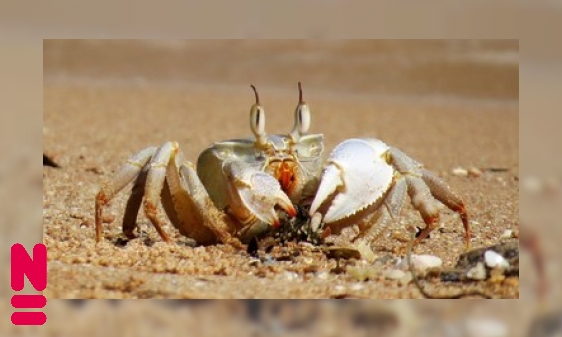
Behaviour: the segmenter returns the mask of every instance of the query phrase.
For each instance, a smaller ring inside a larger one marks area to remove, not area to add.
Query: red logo
[[[24,286],[24,276],[26,276],[36,291],[42,291],[46,288],[47,282],[47,250],[45,245],[40,243],[35,245],[33,249],[33,258],[29,256],[23,245],[15,243],[11,248],[11,286],[14,291],[19,292],[23,290]],[[27,308],[42,308],[46,305],[47,299],[41,294],[17,294],[12,296],[11,303],[13,308],[20,309]],[[16,311],[11,315],[11,320],[14,325],[43,325],[47,318],[44,312],[37,311],[29,312],[20,312]]]

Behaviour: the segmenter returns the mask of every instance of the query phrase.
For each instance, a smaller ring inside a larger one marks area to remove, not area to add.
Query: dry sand
[[[376,279],[360,283],[347,273],[332,273],[337,262],[307,248],[291,261],[252,265],[250,256],[225,245],[192,248],[170,224],[164,227],[177,244],[165,245],[142,213],[137,223],[149,238],[120,245],[122,212],[130,190],[122,192],[105,212],[114,220],[104,226],[104,242],[96,246],[93,224],[94,198],[102,182],[112,176],[130,155],[148,146],[176,140],[189,161],[195,162],[199,153],[214,141],[249,136],[248,112],[254,98],[248,84],[257,85],[267,116],[266,130],[277,133],[288,132],[292,125],[292,113],[297,101],[296,81],[303,81],[305,98],[312,108],[312,132],[325,134],[327,150],[349,137],[376,137],[403,150],[445,179],[464,198],[470,214],[473,233],[472,246],[476,248],[497,243],[505,229],[519,230],[518,42],[453,41],[397,42],[356,41],[306,42],[302,41],[224,42],[131,41],[117,42],[91,41],[46,41],[44,51],[44,149],[62,168],[44,168],[44,240],[49,252],[49,282],[44,294],[49,298],[329,298],[333,297],[420,298],[420,293],[412,284],[402,285],[381,275],[390,265],[381,263]],[[443,228],[416,248],[416,252],[440,256],[449,267],[463,250],[463,228],[455,214],[445,209],[442,213]],[[388,235],[374,243],[377,256],[400,256],[404,243],[395,238],[406,234],[406,225],[424,226],[421,217],[408,205]],[[519,280],[486,286],[501,297],[519,298]],[[450,173],[455,167],[506,168],[504,172],[486,172],[480,177],[460,177]],[[447,291],[450,287],[436,282],[430,286],[435,291]],[[348,265],[360,265],[364,262],[350,261]]]

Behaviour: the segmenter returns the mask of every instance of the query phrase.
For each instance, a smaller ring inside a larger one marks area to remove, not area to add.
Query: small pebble
[[[72,218],[81,220],[85,219],[85,216],[77,211],[71,211],[69,215]]]
[[[371,264],[377,259],[377,255],[373,252],[369,244],[368,244],[363,240],[361,240],[355,247],[359,252],[361,256],[361,258],[368,262],[370,264]]]
[[[367,268],[361,267],[352,266],[348,266],[346,272],[356,280],[362,282],[368,279],[369,277],[368,271]]]
[[[285,278],[289,281],[293,281],[297,279],[299,277],[297,273],[293,272],[290,272],[288,271],[284,273]]]
[[[109,224],[113,222],[115,220],[115,216],[110,214],[106,214],[108,215],[104,215],[102,218],[103,223]]]
[[[422,272],[430,268],[437,268],[442,266],[443,262],[439,257],[431,255],[425,254],[419,255],[413,254],[411,257],[411,262],[415,271]],[[403,270],[409,270],[407,260],[408,259],[404,258],[400,260],[397,266]]]
[[[260,259],[256,258],[254,258],[252,259],[248,262],[249,267],[250,266],[258,266],[260,263],[261,262]]]
[[[346,292],[346,287],[342,285],[337,285],[334,287],[334,291],[338,293],[342,293]]]
[[[346,272],[356,280],[359,281],[374,280],[378,277],[379,272],[376,268],[368,266],[364,267],[360,266],[348,266],[346,270]]]
[[[391,269],[393,270],[389,270],[384,273],[384,277],[391,280],[399,280],[405,277],[407,273],[399,269]]]
[[[492,250],[487,250],[484,255],[486,266],[493,269],[496,268],[505,269],[509,267],[509,263],[503,256]]]
[[[464,177],[468,176],[468,171],[465,169],[461,167],[457,167],[453,169],[452,172],[453,175],[458,176]]]
[[[440,227],[439,228],[439,232],[442,233],[453,233],[455,232],[455,228],[451,227],[447,227],[443,225]]]
[[[513,237],[513,230],[509,229],[508,229],[504,231],[500,237],[500,239],[509,239]]]
[[[482,262],[478,262],[475,267],[471,268],[467,273],[467,278],[474,280],[485,280],[486,278],[486,270],[484,265]]]
[[[91,222],[89,220],[85,220],[80,224],[80,228],[83,229],[91,227]]]
[[[88,167],[84,170],[87,172],[91,172],[99,175],[102,174],[103,174],[103,172],[100,168],[93,166],[92,167]]]
[[[519,239],[519,230],[517,229],[513,231],[512,237],[518,239]]]
[[[413,280],[413,276],[411,272],[406,272],[404,276],[398,280],[400,286],[404,286],[407,285]]]
[[[321,271],[323,272],[318,272],[316,275],[316,277],[322,280],[327,280],[329,277],[330,273],[326,271]]]
[[[356,291],[362,290],[365,286],[363,284],[359,283],[355,283],[350,286],[350,288],[351,290]]]
[[[482,175],[482,171],[476,167],[470,167],[467,172],[469,176],[474,177],[480,177]]]

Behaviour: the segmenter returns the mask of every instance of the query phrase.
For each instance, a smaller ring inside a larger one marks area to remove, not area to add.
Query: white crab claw
[[[328,165],[324,172],[318,189],[311,206],[309,214],[314,215],[323,203],[330,199],[333,199],[323,219],[324,223],[331,223],[350,216],[364,209],[378,201],[391,187],[394,171],[393,167],[385,161],[384,156],[388,149],[387,145],[380,141],[372,139],[349,139],[339,144],[333,151],[328,160]]]
[[[246,207],[259,219],[276,227],[279,226],[279,219],[274,209],[277,204],[292,217],[296,216],[296,211],[288,196],[282,190],[278,181],[268,174],[261,172],[255,172],[250,179],[252,185],[247,188],[243,188],[239,190],[240,195]]]
[[[270,224],[275,227],[279,226],[279,219],[275,209],[276,205],[280,207],[292,217],[296,216],[296,211],[288,196],[283,192],[278,181],[268,174],[240,162],[235,161],[225,162],[224,170],[227,176],[231,195],[234,199],[231,206],[235,212],[244,212],[239,208],[244,208],[252,215],[264,222]]]
[[[341,169],[337,166],[333,164],[329,164],[324,171],[321,182],[315,196],[310,208],[309,213],[311,217],[315,214],[320,206],[335,192],[338,187],[343,187],[344,183],[342,179],[342,174]]]

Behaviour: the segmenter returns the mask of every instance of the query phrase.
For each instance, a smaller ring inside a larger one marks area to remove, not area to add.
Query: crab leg
[[[128,238],[134,238],[133,232],[136,227],[137,216],[144,199],[144,212],[163,240],[168,243],[172,243],[169,237],[163,230],[163,222],[159,219],[157,204],[160,199],[165,212],[174,227],[178,229],[181,234],[193,239],[200,244],[210,244],[219,241],[230,244],[237,248],[244,248],[238,239],[233,238],[231,234],[235,229],[227,216],[216,208],[198,177],[191,163],[186,161],[180,165],[184,158],[176,142],[167,142],[161,148],[150,147],[133,156],[110,183],[104,185],[96,197],[96,238],[99,243],[101,239],[102,209],[111,199],[129,183],[134,180],[132,192],[127,204],[123,221],[123,231]]]
[[[156,153],[153,159],[149,165],[149,169],[147,174],[145,191],[144,210],[145,214],[149,219],[163,240],[168,243],[171,243],[171,240],[166,233],[162,230],[163,225],[162,221],[158,218],[158,213],[157,204],[165,183],[167,168],[170,161],[177,152],[179,147],[176,142],[166,142]]]
[[[130,158],[125,165],[110,182],[103,185],[96,196],[95,209],[96,241],[100,243],[101,239],[103,208],[120,191],[135,178],[152,157],[156,151],[156,147],[150,147],[141,151]]]
[[[175,212],[175,220],[170,217],[176,228],[184,235],[194,239],[200,244],[210,244],[219,241],[233,246],[242,249],[243,247],[239,240],[231,236],[235,229],[229,218],[223,213],[218,210],[210,198],[205,188],[197,175],[192,163],[188,161],[184,161],[179,168],[179,172],[173,160],[169,163],[167,179],[170,191],[169,198]],[[168,197],[164,197],[163,202],[168,199]]]
[[[421,178],[411,175],[407,175],[405,176],[408,186],[408,192],[414,208],[419,211],[426,225],[426,226],[415,240],[413,244],[414,246],[426,238],[427,238],[431,231],[438,227],[438,222],[440,218],[438,205],[436,201],[432,196],[430,190]]]
[[[422,178],[429,188],[432,194],[435,198],[460,215],[465,231],[466,250],[470,249],[470,245],[471,233],[468,215],[464,203],[460,197],[454,193],[452,189],[440,178],[433,173],[425,169],[422,169]]]
[[[197,226],[203,223],[202,209],[205,205],[198,205],[194,195],[191,190],[187,187],[185,182],[190,178],[188,168],[188,161],[180,167],[180,173],[174,159],[168,163],[167,174],[167,184],[169,189],[163,193],[162,198],[163,205],[171,205],[167,207],[164,206],[171,221],[181,234],[194,239],[201,244],[215,243],[216,239],[206,227],[201,227],[195,234],[193,230],[199,227]]]
[[[135,237],[133,233],[134,230],[137,226],[136,219],[141,206],[144,194],[147,174],[147,170],[146,166],[140,173],[137,177],[133,186],[131,195],[127,202],[123,219],[122,226],[123,231],[125,235],[128,239],[132,239]]]
[[[157,215],[157,201],[161,198],[164,209],[173,226],[177,228],[182,234],[193,239],[200,244],[216,243],[217,239],[225,243],[230,243],[241,249],[241,244],[231,237],[228,231],[228,226],[221,217],[219,212],[213,204],[196,174],[192,164],[188,162],[178,165],[178,161],[183,160],[183,156],[179,151],[179,145],[175,142],[168,142],[162,146],[154,156],[147,174],[146,180],[144,210],[146,215],[164,241],[172,242],[162,228],[163,224]]]
[[[466,249],[469,250],[471,233],[466,210],[463,202],[444,181],[429,171],[423,168],[423,165],[409,157],[401,151],[390,146],[389,151],[393,163],[397,170],[405,176],[409,187],[408,191],[415,209],[419,211],[423,219],[426,224],[425,228],[415,240],[414,245],[417,244],[427,237],[432,230],[437,227],[437,223],[439,220],[439,210],[435,200],[436,199],[440,201],[452,210],[457,212],[460,216],[465,230],[465,235]]]

